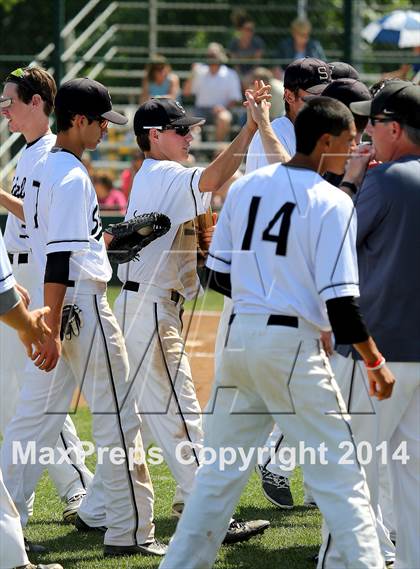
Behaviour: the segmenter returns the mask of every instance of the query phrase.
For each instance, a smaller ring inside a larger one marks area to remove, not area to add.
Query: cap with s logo
[[[291,90],[301,89],[313,94],[319,94],[325,87],[325,85],[331,82],[331,69],[327,63],[319,59],[308,57],[295,60],[286,67],[284,75],[284,87]]]

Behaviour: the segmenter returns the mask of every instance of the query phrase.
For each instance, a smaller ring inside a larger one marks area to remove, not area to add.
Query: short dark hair
[[[35,66],[18,69],[12,72],[6,78],[5,83],[15,83],[19,99],[26,104],[30,103],[34,95],[38,94],[44,102],[44,113],[50,117],[54,107],[54,101],[57,90],[56,84],[52,76],[44,69],[40,67]]]
[[[308,155],[312,153],[319,139],[322,135],[327,133],[337,137],[345,130],[349,128],[354,121],[352,113],[344,104],[337,100],[327,97],[319,97],[314,97],[307,101],[298,114],[294,125],[296,137],[296,152]]]
[[[142,152],[146,152],[150,151],[151,147],[150,145],[149,130],[143,130],[145,131],[140,131],[136,138],[138,146]]]
[[[363,133],[364,129],[365,130],[368,123],[368,117],[360,115],[354,114],[353,113],[353,118],[355,123],[356,131],[359,133]]]
[[[76,113],[67,109],[55,108],[55,112],[57,133],[64,132],[68,130],[72,127],[74,118],[78,114],[84,114],[82,113]],[[88,123],[91,124],[95,120],[88,117]]]

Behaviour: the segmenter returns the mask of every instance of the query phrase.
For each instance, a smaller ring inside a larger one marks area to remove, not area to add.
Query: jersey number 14
[[[262,240],[276,243],[276,255],[285,256],[287,252],[287,243],[290,226],[291,216],[296,204],[287,201],[276,213],[262,233]],[[256,219],[261,199],[261,197],[255,196],[251,200],[248,217],[248,221],[242,244],[242,250],[250,250],[253,233]],[[272,229],[279,220],[281,220],[278,234],[271,233]]]

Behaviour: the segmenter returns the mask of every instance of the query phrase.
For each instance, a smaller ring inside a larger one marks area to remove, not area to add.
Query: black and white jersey
[[[49,152],[54,145],[57,137],[51,133],[46,135],[26,145],[21,154],[18,161],[13,181],[11,192],[12,195],[23,200],[25,199],[26,194],[33,194],[36,199],[39,189],[40,179],[43,168]],[[8,214],[4,237],[6,248],[9,253],[17,253],[29,250],[29,239],[26,224],[12,214]]]
[[[90,280],[107,282],[111,278],[112,272],[102,235],[102,226],[99,214],[99,207],[95,191],[87,171],[82,162],[70,152],[57,148],[53,148],[46,161],[41,178],[38,194],[27,194],[24,204],[25,218],[30,238],[30,242],[35,261],[44,275],[47,254],[55,252],[71,252],[69,277],[71,281]]]
[[[244,177],[233,184],[224,205],[211,245],[207,262],[208,268],[231,274],[232,292],[235,313],[282,314],[301,317],[321,329],[330,330],[325,303],[329,299],[345,296],[359,296],[357,259],[356,254],[356,216],[352,201],[345,193],[328,183],[314,171],[275,164],[260,169]]]

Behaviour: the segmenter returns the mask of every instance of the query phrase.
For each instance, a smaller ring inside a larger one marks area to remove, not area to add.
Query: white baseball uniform
[[[296,138],[293,124],[286,115],[272,121],[271,125],[277,137],[291,157],[295,154],[296,148]],[[268,164],[268,163],[259,131],[254,134],[252,141],[249,146],[246,161],[246,174],[250,173]],[[233,310],[233,302],[227,297],[225,297],[223,310],[221,315],[215,342],[215,371],[220,362],[221,355],[226,336],[229,318]],[[289,479],[293,473],[293,469],[283,469],[279,462],[272,462],[269,453],[266,458],[261,464],[272,473]],[[281,444],[284,444],[284,437],[276,423],[265,444],[268,450],[274,448],[277,453]],[[311,500],[305,484],[305,499]]]
[[[178,484],[175,502],[184,502],[191,491],[198,463],[197,454],[189,449],[184,450],[183,458],[190,463],[184,464],[177,455],[177,446],[184,441],[190,441],[201,448],[203,438],[201,412],[191,375],[191,371],[182,336],[182,312],[183,300],[196,297],[202,291],[197,273],[196,240],[193,222],[194,217],[206,211],[209,195],[199,191],[198,185],[202,168],[188,169],[175,162],[146,159],[134,179],[126,219],[145,212],[158,211],[167,215],[171,221],[171,228],[167,234],[153,242],[142,251],[138,262],[132,262],[119,268],[119,278],[125,284],[114,305],[115,313],[125,337],[130,364],[131,380],[137,395],[137,404],[143,420],[156,443],[161,447],[166,461]]]
[[[27,356],[14,331],[7,327],[0,329],[0,357],[1,365],[0,384],[1,398],[0,421],[0,434],[5,431],[6,426],[13,416],[16,406],[27,360]],[[6,225],[4,239],[16,280],[30,293],[32,309],[42,306],[42,276],[33,260],[30,249],[28,232],[25,224],[14,215],[9,214]],[[36,196],[39,190],[39,182],[46,159],[50,150],[55,144],[56,136],[52,134],[47,134],[26,145],[19,159],[13,180],[11,194],[23,200],[27,192]],[[50,464],[48,470],[61,498],[68,499],[77,495],[84,494],[93,476],[82,459],[79,465],[68,463]],[[72,419],[67,416],[57,442],[57,448],[64,449],[75,450],[81,446]],[[57,450],[57,459],[61,456]]]
[[[22,530],[18,513],[3,482],[2,472],[0,467],[0,569],[9,569],[12,567],[25,565],[29,562],[26,554]],[[0,233],[0,315],[7,312],[15,306],[15,298],[8,299],[4,307],[4,294],[10,292],[16,283],[9,261],[1,232]],[[0,324],[1,328],[6,327]]]
[[[319,341],[320,331],[330,329],[325,302],[333,298],[358,295],[358,275],[355,248],[356,223],[351,200],[312,171],[273,164],[244,177],[232,186],[217,225],[207,263],[210,269],[230,274],[235,315],[228,331],[225,347],[209,405],[214,406],[214,413],[206,415],[204,445],[214,448],[218,459],[226,447],[246,452],[263,444],[275,419],[291,444],[299,448],[299,443],[314,449],[325,443],[327,464],[322,465],[319,457],[312,463],[307,459],[302,469],[347,566],[370,569],[384,567],[364,473],[358,463],[340,464],[342,440],[352,445],[352,434],[345,405]],[[212,567],[233,509],[251,472],[254,461],[246,469],[237,454],[237,460],[221,469],[217,461],[202,466],[197,473],[195,485],[161,568],[208,568]]]
[[[140,463],[130,470],[129,456],[136,456],[135,440],[139,433],[140,422],[127,383],[129,373],[127,353],[121,331],[109,307],[106,295],[106,283],[112,275],[103,239],[97,198],[86,169],[80,160],[70,152],[55,148],[49,155],[42,174],[38,195],[28,194],[23,205],[35,261],[43,274],[45,270],[47,253],[71,251],[68,286],[63,304],[75,304],[81,309],[82,327],[79,335],[63,342],[62,355],[55,370],[49,373],[42,372],[30,362],[15,415],[6,431],[2,451],[2,467],[6,485],[19,511],[23,526],[27,519],[25,497],[33,491],[42,469],[38,460],[33,464],[12,463],[12,441],[35,441],[38,459],[39,447],[54,445],[67,413],[75,387],[80,386],[93,414],[93,433],[99,451],[103,450],[102,465],[98,465],[97,470],[101,475],[105,500],[107,530],[104,543],[111,545],[129,545],[142,544],[152,541],[154,536],[153,511],[153,491],[148,470],[142,454],[141,438],[137,438]]]

